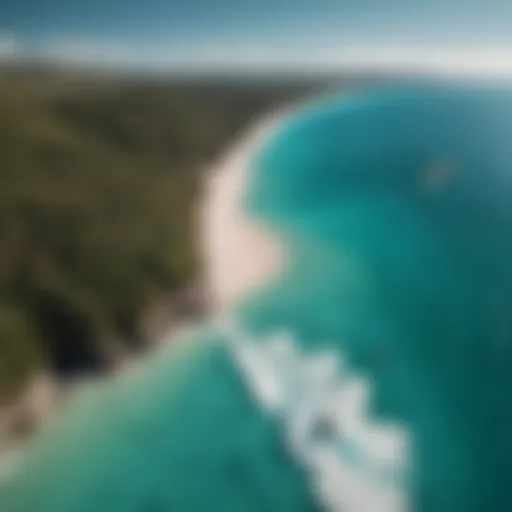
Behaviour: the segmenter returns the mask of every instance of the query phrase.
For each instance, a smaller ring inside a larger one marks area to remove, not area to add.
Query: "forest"
[[[137,327],[142,310],[159,297],[181,289],[196,278],[198,261],[194,240],[194,208],[200,193],[201,179],[213,160],[236,134],[261,114],[326,87],[325,79],[248,80],[162,77],[155,78],[111,76],[24,69],[3,71],[0,75],[0,404],[10,402],[36,370],[46,367],[63,373],[107,367],[116,350],[138,343]]]

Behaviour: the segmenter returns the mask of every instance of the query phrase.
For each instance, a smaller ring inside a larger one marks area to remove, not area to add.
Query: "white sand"
[[[279,270],[283,252],[279,241],[243,211],[242,204],[250,170],[248,165],[249,159],[276,128],[285,113],[279,112],[274,115],[263,119],[254,126],[228,149],[218,163],[210,170],[206,185],[205,196],[200,212],[200,241],[204,262],[206,284],[212,296],[214,309],[222,310],[239,298],[260,286]]]

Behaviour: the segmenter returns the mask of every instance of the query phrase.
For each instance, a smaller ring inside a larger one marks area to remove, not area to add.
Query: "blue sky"
[[[160,66],[193,61],[201,62],[211,60],[263,62],[285,60],[308,63],[332,61],[338,53],[358,48],[435,48],[438,53],[445,49],[475,48],[512,49],[512,2],[505,0],[474,1],[448,0],[417,1],[413,0],[133,0],[0,0],[0,54],[36,55],[66,60],[101,62],[110,65],[117,63],[128,66]]]

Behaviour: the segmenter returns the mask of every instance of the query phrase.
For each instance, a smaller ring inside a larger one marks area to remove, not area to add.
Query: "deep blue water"
[[[338,348],[348,356],[351,367],[372,379],[374,394],[370,410],[376,421],[385,419],[407,425],[413,435],[412,493],[416,511],[500,511],[512,508],[512,259],[512,90],[472,85],[410,85],[323,99],[296,112],[251,160],[253,180],[247,198],[247,209],[285,242],[285,272],[241,306],[244,318],[255,332],[281,327],[291,329],[307,350],[314,351],[323,346]]]

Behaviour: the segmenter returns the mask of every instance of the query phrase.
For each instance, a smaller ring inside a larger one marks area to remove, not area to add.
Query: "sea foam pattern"
[[[309,470],[312,486],[325,508],[337,512],[405,512],[410,509],[406,481],[410,463],[410,437],[406,430],[394,425],[374,423],[367,414],[367,403],[372,388],[369,380],[348,370],[341,353],[329,351],[311,355],[303,352],[288,331],[277,332],[264,339],[254,339],[233,321],[223,321],[220,328],[256,400],[265,412],[279,419],[284,424],[289,450]]]

